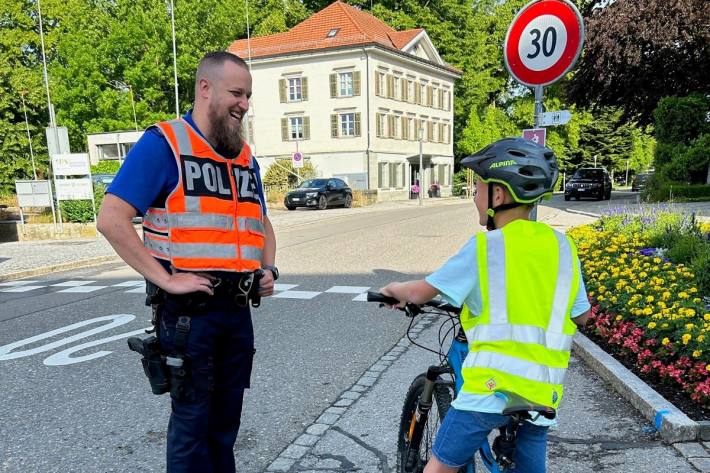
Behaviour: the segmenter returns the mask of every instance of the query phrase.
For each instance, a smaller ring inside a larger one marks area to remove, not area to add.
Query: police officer
[[[239,428],[244,391],[249,386],[254,350],[254,339],[249,303],[256,292],[260,296],[270,296],[279,273],[275,266],[275,234],[267,216],[258,164],[242,137],[242,121],[247,112],[252,89],[252,79],[246,63],[240,58],[227,52],[214,52],[203,56],[196,73],[194,109],[179,119],[159,123],[149,128],[132,149],[108,190],[98,217],[98,228],[123,260],[146,278],[149,287],[156,287],[157,334],[161,351],[167,356],[172,409],[167,436],[167,470],[172,473],[235,472],[233,449]],[[133,228],[132,220],[138,214],[143,215],[143,243]]]

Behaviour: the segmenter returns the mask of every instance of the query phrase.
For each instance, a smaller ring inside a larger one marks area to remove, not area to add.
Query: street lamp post
[[[628,182],[629,166],[629,159],[627,159],[626,162],[626,171],[625,182],[625,186],[628,186]]]
[[[34,180],[37,180],[37,176],[35,163],[32,144],[31,136],[29,126],[27,113],[26,106],[24,98],[25,90],[21,94],[21,96],[25,118],[26,128],[27,134],[30,152],[33,171]]]
[[[176,40],[175,31],[174,8],[174,4],[173,0],[170,0],[169,8],[171,17],[172,35],[173,56],[174,72],[175,103],[176,118],[180,118],[179,106],[178,97],[178,80],[177,76],[176,53]]]
[[[418,184],[419,190],[419,205],[422,206],[423,204],[423,136],[424,128],[420,124],[419,133],[419,186]]]

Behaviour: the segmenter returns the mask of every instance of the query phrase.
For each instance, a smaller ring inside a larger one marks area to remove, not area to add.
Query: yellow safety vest
[[[577,327],[569,316],[579,285],[576,247],[568,237],[541,223],[517,219],[498,230],[477,235],[477,259],[482,302],[481,314],[474,315],[465,304],[461,314],[461,323],[469,342],[469,352],[463,364],[463,391],[474,394],[489,394],[499,390],[511,391],[541,405],[557,408],[563,394],[563,382],[570,355],[572,339]]]

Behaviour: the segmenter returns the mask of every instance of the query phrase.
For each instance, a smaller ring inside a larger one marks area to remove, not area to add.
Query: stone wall
[[[55,225],[51,224],[25,224],[24,226],[19,222],[0,222],[0,242],[39,240],[63,239],[89,238],[98,236],[94,223],[64,223],[61,232],[59,224]]]

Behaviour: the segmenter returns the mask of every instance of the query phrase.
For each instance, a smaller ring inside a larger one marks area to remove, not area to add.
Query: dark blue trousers
[[[162,348],[168,353],[173,352],[178,315],[191,315],[191,325],[186,348],[186,369],[189,379],[186,394],[179,399],[171,393],[172,411],[167,432],[167,473],[235,473],[235,463],[233,450],[240,424],[244,390],[249,387],[254,351],[254,336],[249,308],[234,308],[230,301],[218,301],[204,312],[191,313],[168,302],[161,312],[160,341]]]

